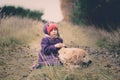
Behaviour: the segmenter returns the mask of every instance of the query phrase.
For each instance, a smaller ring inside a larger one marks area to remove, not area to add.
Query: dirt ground
[[[32,71],[31,68],[33,64],[37,61],[37,55],[40,49],[38,48],[40,48],[38,43],[34,43],[34,42],[29,45],[26,45],[20,46],[10,49],[4,53],[1,53],[0,56],[0,80],[27,80],[27,78]],[[36,40],[35,42],[37,42]]]
[[[0,53],[0,80],[53,80],[51,79],[44,79],[40,78],[46,76],[44,72],[46,69],[46,73],[47,72],[46,68],[41,69],[31,70],[32,65],[37,62],[37,56],[40,49],[40,41],[39,39],[35,41],[28,45],[20,46],[14,48],[9,50],[5,53]],[[94,80],[120,80],[120,55],[116,54],[118,53],[110,52],[106,51],[108,50],[102,49],[100,50],[94,49],[87,47],[78,47],[81,48],[86,49],[86,51],[88,51],[93,60],[92,67],[85,71],[91,70],[89,69],[94,70],[88,73],[85,72],[84,74],[87,74],[87,77],[89,77],[89,74],[91,75],[92,73],[95,77]],[[98,74],[101,72],[101,74],[103,74],[103,78],[96,77],[99,76],[97,75],[96,74],[98,67],[100,67],[99,72]],[[93,78],[85,78],[87,79],[81,79],[84,80],[93,80]],[[106,75],[108,74],[111,75],[106,77],[108,78],[104,78],[104,74]],[[104,73],[102,73],[105,70],[109,70]],[[71,79],[63,79],[66,80],[73,80]],[[72,79],[75,80],[80,80],[78,79]],[[65,70],[64,68],[61,70]],[[95,68],[96,66],[96,70]],[[48,72],[47,74],[49,74]],[[64,74],[63,72],[62,74]],[[59,78],[58,80],[60,80]],[[82,74],[83,76],[83,73]]]

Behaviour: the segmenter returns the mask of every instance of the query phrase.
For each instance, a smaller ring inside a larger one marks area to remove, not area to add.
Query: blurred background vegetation
[[[119,27],[120,23],[120,0],[62,0],[62,8],[64,11],[64,13],[68,12],[66,13],[68,14],[64,14],[67,16],[65,20],[68,20],[74,23],[75,24],[82,25],[80,24],[89,25],[95,25],[97,27],[108,30],[115,29],[117,29]],[[63,8],[64,7],[66,8]]]
[[[95,33],[91,35],[92,37],[92,35],[97,36],[95,35],[99,36],[99,39],[97,39],[96,44],[98,47],[105,48],[111,50],[117,51],[120,55],[120,38],[119,40],[120,34],[120,30],[119,32],[120,26],[120,0],[60,0],[62,1],[61,5],[64,17],[64,21],[66,21],[70,22],[75,25],[78,25],[79,27],[84,26],[84,27],[88,27],[88,29],[86,29],[86,33],[88,33],[90,28],[90,30],[94,28],[95,29],[91,31],[91,32]],[[101,34],[100,36],[98,35],[99,33]]]
[[[13,16],[26,17],[34,19],[41,20],[41,15],[42,17],[43,13],[42,11],[32,11],[29,9],[25,9],[22,7],[6,6],[4,6],[0,8],[0,17],[2,18],[6,17],[10,16],[8,17]]]

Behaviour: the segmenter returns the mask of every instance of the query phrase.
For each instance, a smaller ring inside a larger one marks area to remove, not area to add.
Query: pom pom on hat
[[[47,33],[50,34],[50,33],[53,29],[57,29],[58,30],[57,24],[53,23],[50,23],[47,27]]]

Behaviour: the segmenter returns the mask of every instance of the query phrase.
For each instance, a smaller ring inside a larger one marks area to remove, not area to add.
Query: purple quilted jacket
[[[58,57],[59,53],[58,55],[58,50],[61,48],[55,48],[54,44],[55,45],[57,43],[63,43],[63,41],[60,37],[56,38],[44,37],[41,42],[41,51],[39,52],[39,56],[38,63],[44,65],[60,65],[61,63]]]

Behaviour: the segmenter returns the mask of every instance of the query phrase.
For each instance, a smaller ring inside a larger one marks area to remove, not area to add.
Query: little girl
[[[59,49],[65,46],[63,43],[63,40],[60,38],[57,24],[50,22],[48,23],[46,23],[43,28],[44,34],[45,32],[45,37],[42,39],[41,44],[41,51],[40,51],[38,56],[39,56],[38,60],[38,64],[35,64],[33,67],[33,69],[41,68],[43,65],[48,65],[48,66],[52,65],[50,66],[55,65],[61,65],[62,64],[59,59],[58,56],[59,55],[58,52]]]

